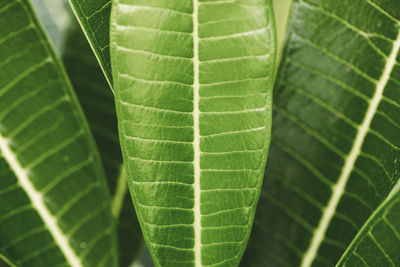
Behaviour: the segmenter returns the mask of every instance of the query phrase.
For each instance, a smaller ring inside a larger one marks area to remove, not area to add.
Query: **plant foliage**
[[[399,174],[400,144],[399,140],[400,100],[398,92],[400,84],[399,52],[400,48],[399,10],[394,1],[372,1],[300,0],[294,1],[285,51],[277,81],[275,98],[271,150],[262,195],[248,252],[248,258],[252,266],[280,266],[295,265],[310,266],[314,264],[322,266],[333,266],[368,218],[385,199],[398,181]]]
[[[150,266],[139,258],[143,238],[156,267],[311,266],[400,266],[400,193],[399,189],[400,131],[400,1],[394,0],[68,0],[81,27],[74,23],[66,23],[68,15],[58,16],[51,2],[33,2],[41,19],[36,18],[29,0],[1,0],[0,5],[0,266],[56,266],[89,267]],[[41,24],[45,25],[57,49],[53,48]],[[51,23],[64,25],[54,30]],[[269,159],[265,169],[270,142]],[[58,10],[64,2],[57,2]]]
[[[261,186],[271,125],[271,98],[275,52],[271,1],[243,1],[239,4],[227,2],[189,1],[125,1],[113,1],[111,36],[111,52],[114,87],[121,143],[130,189],[145,240],[157,266],[186,266],[195,265],[234,266],[238,264],[248,238]]]
[[[85,119],[62,66],[52,49],[37,20],[28,1],[24,0],[1,1],[0,8],[0,46],[1,51],[0,58],[1,69],[0,76],[0,153],[0,252],[12,263],[18,266],[53,266],[57,265],[88,266],[117,266],[116,234],[110,207],[110,198],[99,156]]]

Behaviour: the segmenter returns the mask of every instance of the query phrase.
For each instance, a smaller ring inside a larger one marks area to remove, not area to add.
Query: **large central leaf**
[[[174,1],[120,0],[113,3],[111,39],[111,55],[121,143],[133,200],[147,244],[157,266],[234,266],[238,264],[247,242],[261,185],[269,140],[271,121],[271,96],[275,50],[271,2],[263,0],[219,1],[178,0]]]
[[[399,131],[400,111],[400,70],[399,66],[400,34],[400,9],[398,0],[375,1],[371,0],[299,0],[294,2],[287,44],[279,76],[272,134],[271,154],[267,169],[267,175],[251,244],[248,251],[248,260],[255,266],[265,266],[266,262],[272,266],[333,266],[373,211],[381,204],[398,180],[400,153]]]

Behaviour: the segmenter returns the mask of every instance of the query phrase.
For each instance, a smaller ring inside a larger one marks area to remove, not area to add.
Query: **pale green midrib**
[[[76,119],[80,121],[80,124],[84,130],[86,138],[87,139],[89,148],[94,157],[96,162],[99,163],[95,167],[96,173],[101,181],[104,188],[108,188],[106,184],[105,172],[101,163],[100,156],[97,146],[95,143],[94,139],[85,115],[76,95],[72,85],[63,64],[57,55],[51,43],[48,42],[49,38],[46,32],[41,24],[37,19],[33,13],[31,19],[34,23],[39,28],[38,32],[42,35],[40,37],[45,40],[45,47],[48,54],[55,64],[57,71],[65,83],[65,86],[62,86],[65,95],[70,97],[71,108],[72,108]],[[108,199],[110,199],[110,195],[106,189]],[[29,0],[27,5],[30,5]],[[33,10],[32,6],[29,7]]]
[[[396,195],[400,190],[400,180],[398,176],[397,178],[397,182],[396,184],[391,191],[386,199],[387,200],[388,200]]]
[[[325,237],[326,232],[338,206],[341,198],[345,191],[345,187],[354,167],[356,161],[361,151],[365,138],[369,131],[371,124],[380,102],[383,96],[383,92],[390,78],[392,72],[396,64],[396,58],[400,50],[400,30],[396,39],[393,43],[392,51],[388,57],[382,75],[376,84],[375,92],[371,100],[365,116],[358,128],[356,137],[352,147],[346,159],[337,183],[332,187],[332,195],[328,201],[327,205],[323,211],[322,216],[316,229],[313,235],[309,246],[303,256],[301,264],[302,267],[308,267],[312,265],[317,255],[319,248]]]
[[[195,240],[194,245],[194,257],[195,266],[198,267],[202,266],[201,255],[201,215],[200,196],[201,192],[200,183],[200,177],[201,173],[200,166],[200,134],[199,123],[200,115],[199,104],[200,100],[199,89],[200,85],[199,78],[199,51],[198,12],[199,5],[198,0],[193,0],[193,55],[194,77],[193,83],[194,97],[193,101],[194,105],[193,112],[194,126],[194,138],[193,142],[194,156],[194,185],[193,183],[194,191],[194,236]]]
[[[193,65],[194,71],[193,88],[194,92],[193,101],[194,105],[193,106],[193,112],[188,113],[193,115],[194,122],[193,125],[194,131],[199,131],[198,123],[199,109],[198,101],[199,97],[198,89],[199,85],[199,61],[198,42],[196,41],[198,38],[198,28],[197,30],[198,23],[198,19],[196,15],[198,15],[198,7],[199,3],[195,0],[193,0],[193,20],[194,24],[193,31],[191,34],[193,37],[193,41],[194,45],[193,50],[194,50],[193,57],[194,64]],[[193,226],[194,230],[194,246],[189,248],[192,252],[194,249],[194,260],[193,264],[196,266],[202,266],[201,257],[200,252],[201,254],[201,226],[200,202],[200,198],[196,202],[196,195],[200,196],[200,179],[195,179],[196,177],[200,178],[200,171],[196,172],[196,168],[195,167],[194,176],[194,181],[193,185],[194,189],[194,204],[192,209],[194,214],[194,221]],[[113,19],[112,21],[114,30],[119,30],[120,33],[123,32],[124,27],[129,28],[129,23],[125,23],[123,27],[119,26],[116,22],[116,17],[118,6],[119,5],[122,7],[123,4],[119,4],[118,1],[115,1],[113,7]],[[194,153],[200,153],[200,148],[196,150],[196,148],[199,144],[199,140],[200,134],[193,133],[193,143]],[[118,68],[118,64],[116,64],[115,60],[116,56],[112,58],[113,64],[113,68],[114,74],[120,74]],[[118,49],[117,44],[115,41],[116,37],[113,33],[112,37],[111,42],[114,51]],[[146,237],[146,231],[144,231],[144,235],[146,240],[149,245],[149,250],[153,249],[148,237]],[[124,150],[124,158],[129,157],[128,149],[123,144]],[[117,101],[120,104],[124,102],[120,99],[119,90],[116,90]],[[196,160],[197,156],[194,156],[193,164],[196,166],[196,161],[199,167],[199,160]],[[246,32],[244,33],[240,33],[234,34],[239,36],[248,33]],[[240,249],[243,251],[245,248],[245,246],[241,244]],[[254,205],[251,212],[254,216],[255,207]],[[127,170],[130,177],[130,173],[129,165],[127,165]],[[139,202],[135,198],[134,193],[132,196],[135,202]],[[219,261],[217,264],[211,264],[211,266],[221,265]],[[115,77],[116,85],[118,82],[118,76]],[[146,81],[151,81],[149,77],[145,77],[148,80],[142,79]],[[230,258],[229,258],[221,262],[226,263]],[[119,105],[118,109],[121,113],[121,105]],[[251,227],[247,227],[248,229],[246,235],[250,230]],[[157,257],[152,258],[157,262]],[[196,218],[196,210],[198,211],[198,215]],[[121,135],[123,140],[126,136]],[[267,142],[265,140],[265,146],[267,146]],[[196,186],[196,182],[199,182],[198,186]],[[198,189],[198,193],[196,194],[196,188]],[[127,34],[123,37],[129,37]],[[218,37],[209,37],[212,38],[220,38]],[[140,215],[139,213],[139,220],[141,220]],[[144,222],[141,221],[142,227]],[[261,109],[265,111],[265,107]],[[263,164],[260,164],[261,169]],[[196,226],[199,231],[196,231]],[[152,159],[145,159],[150,161]],[[171,162],[177,162],[175,161],[168,161]],[[240,243],[238,242],[231,242],[234,243]],[[223,38],[227,38],[224,35]],[[264,79],[268,77],[262,77]],[[197,209],[196,208],[196,205],[198,205]],[[254,31],[259,31],[258,29]],[[231,36],[227,34],[226,36]],[[271,73],[273,71],[271,68]],[[197,117],[197,122],[195,121]],[[156,253],[158,251],[155,249]],[[173,81],[174,83],[178,82]],[[262,29],[264,30],[266,27]],[[195,174],[199,174],[198,176]],[[199,251],[199,253],[195,252]],[[264,161],[265,164],[265,158]],[[198,223],[195,222],[198,221]]]
[[[47,53],[48,57],[52,61],[54,65],[60,80],[66,83],[62,88],[64,95],[70,97],[71,108],[73,109],[74,116],[83,128],[88,142],[88,146],[97,163],[94,169],[95,169],[97,176],[102,183],[104,189],[107,189],[104,171],[102,166],[100,163],[100,157],[91,132],[81,107],[78,102],[77,97],[74,91],[71,83],[67,75],[63,65],[56,54],[52,45],[49,41],[49,38],[44,28],[34,13],[34,9],[29,0],[20,2],[26,13],[29,17],[29,21],[36,27],[39,39],[44,40],[43,45]],[[74,267],[83,266],[79,258],[79,262],[72,259],[73,264],[70,264]],[[44,209],[47,210],[51,216],[52,215],[45,204],[43,201]],[[105,197],[111,198],[107,190],[105,190]],[[71,248],[72,250],[70,254],[73,258],[76,252]],[[0,140],[8,140],[0,134]],[[65,251],[60,248],[61,252],[65,255]],[[2,153],[6,146],[2,145]],[[116,243],[116,238],[113,239],[114,243]],[[30,200],[32,197],[27,194]],[[32,188],[36,190],[33,185],[32,183]],[[69,263],[70,259],[66,258]],[[112,244],[111,247],[116,248]],[[18,160],[15,161],[19,164]],[[15,173],[14,169],[11,170]],[[115,225],[111,228],[114,229]],[[21,165],[19,166],[23,169]]]
[[[30,170],[23,167],[19,162],[16,155],[13,152],[10,147],[10,141],[12,140],[7,139],[0,134],[0,149],[5,160],[15,175],[20,186],[26,194],[35,209],[38,213],[46,227],[59,247],[69,264],[74,267],[79,267],[83,266],[81,260],[69,243],[68,238],[58,225],[57,220],[45,204],[43,194],[35,188],[29,178],[29,174]]]

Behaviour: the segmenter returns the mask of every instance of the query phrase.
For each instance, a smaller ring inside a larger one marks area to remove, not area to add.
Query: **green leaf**
[[[110,210],[110,199],[104,175],[97,151],[85,120],[62,66],[53,51],[27,0],[9,0],[0,2],[0,181],[0,254],[13,264],[20,266],[117,266],[116,236],[114,224]]]
[[[277,83],[271,149],[261,201],[258,209],[253,233],[246,258],[251,266],[333,266],[368,218],[384,200],[398,180],[400,152],[399,132],[400,110],[400,95],[398,90],[400,85],[399,51],[400,47],[400,9],[397,0],[376,1],[370,0],[297,0],[293,6],[287,45]]]
[[[117,120],[113,95],[94,56],[88,43],[80,28],[74,25],[67,35],[66,48],[63,57],[67,72],[70,78],[86,116],[98,147],[106,173],[113,200],[112,205],[113,213],[118,222],[119,242],[119,250],[121,266],[129,266],[137,255],[142,244],[142,236],[129,193],[128,186],[124,175],[121,171],[122,159],[121,151],[119,143],[117,125]]]
[[[16,265],[14,265],[7,260],[4,255],[0,254],[0,267],[7,267],[11,266],[13,267]]]
[[[400,266],[400,260],[399,248],[400,240],[400,191],[398,191],[393,196],[388,198],[371,216],[362,228],[344,254],[339,262],[336,266]]]
[[[238,264],[247,242],[261,186],[269,141],[271,121],[271,98],[275,56],[275,41],[271,2],[264,0],[218,1],[173,1],[124,0],[113,2],[111,37],[111,56],[121,145],[127,170],[127,176],[135,208],[148,246],[156,266],[234,266]]]
[[[112,78],[110,58],[109,43],[110,16],[111,6],[111,0],[69,0],[72,8],[90,44],[110,86],[112,89]]]
[[[276,65],[277,63],[277,66],[280,62],[281,57],[284,44],[287,33],[287,29],[289,16],[290,11],[293,0],[273,0],[274,12],[276,20],[275,23],[276,23],[277,53],[276,51],[277,57]]]

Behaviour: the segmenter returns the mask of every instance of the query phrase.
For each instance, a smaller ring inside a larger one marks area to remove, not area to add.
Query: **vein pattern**
[[[274,41],[270,1],[202,1],[196,0],[170,1],[119,0],[113,6],[111,44],[111,52],[120,136],[130,189],[146,242],[157,266],[233,266],[238,264],[248,238],[260,189],[268,145],[270,127],[271,95],[274,60]]]
[[[112,81],[109,46],[109,37],[111,5],[111,0],[87,0],[83,2],[78,0],[69,0],[71,6],[73,11],[76,16],[79,23],[90,44],[99,63],[110,86],[112,87]]]
[[[95,57],[79,25],[72,25],[67,35],[65,48],[63,59],[65,66],[87,119],[98,147],[106,175],[110,192],[112,196],[112,210],[117,222],[119,250],[119,262],[121,267],[130,266],[133,260],[137,255],[143,240],[138,222],[132,204],[124,172],[122,172],[122,157],[118,135],[117,120],[113,93],[111,91]]]
[[[400,83],[400,76],[398,59],[400,46],[399,19],[392,15],[392,7],[379,8],[373,1],[320,1],[298,0],[293,6],[288,45],[279,78],[275,117],[275,126],[273,130],[271,159],[267,168],[267,183],[264,188],[259,218],[256,222],[255,236],[250,244],[248,256],[256,267],[267,255],[259,247],[269,247],[267,264],[274,266],[296,266],[333,265],[371,214],[382,202],[397,182],[398,176],[399,143],[397,138],[400,101],[395,95]],[[365,23],[362,16],[369,16],[376,24]]]
[[[109,204],[109,197],[100,163],[93,141],[82,114],[61,66],[35,17],[28,1],[24,0],[2,1],[0,7],[0,66],[0,253],[7,256],[8,260],[18,266],[116,266],[116,251],[115,236]]]
[[[371,216],[362,228],[348,248],[336,266],[398,266],[400,263],[400,257],[398,253],[398,244],[400,240],[400,222],[398,219],[398,214],[400,214],[400,195],[398,190],[397,193],[387,199]],[[376,253],[370,253],[370,251],[374,251]]]
[[[324,237],[325,233],[334,214],[337,206],[344,192],[347,182],[354,167],[354,165],[359,155],[366,136],[370,128],[371,123],[377,111],[379,105],[382,100],[384,90],[388,83],[392,72],[396,64],[396,59],[399,53],[400,47],[400,31],[397,39],[394,41],[392,50],[388,58],[383,72],[381,77],[377,83],[374,95],[370,102],[366,115],[362,123],[359,127],[357,133],[353,146],[345,161],[342,171],[337,183],[334,187],[332,196],[329,201],[314,235],[309,248],[306,253],[303,259],[302,266],[310,266],[313,260],[315,259],[317,251]]]

